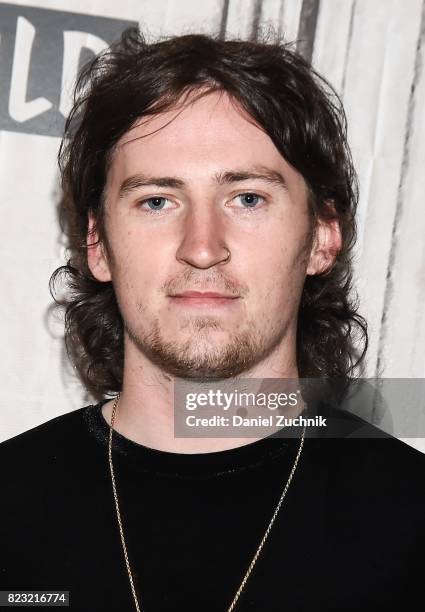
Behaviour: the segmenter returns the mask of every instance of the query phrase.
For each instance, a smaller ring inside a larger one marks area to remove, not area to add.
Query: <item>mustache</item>
[[[248,288],[228,275],[224,275],[216,270],[214,271],[185,270],[178,276],[167,280],[161,287],[162,291],[167,295],[180,293],[192,290],[217,292],[226,293],[238,297],[244,297],[248,292]]]

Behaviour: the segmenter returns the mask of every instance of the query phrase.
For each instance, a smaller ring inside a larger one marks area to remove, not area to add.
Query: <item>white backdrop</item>
[[[64,247],[57,220],[58,178],[56,159],[64,118],[70,106],[69,94],[80,64],[107,45],[127,26],[135,22],[152,35],[215,30],[227,35],[255,36],[259,26],[272,22],[290,40],[297,40],[299,50],[329,79],[343,98],[348,118],[349,136],[360,181],[359,232],[355,269],[362,314],[368,319],[371,339],[367,362],[367,375],[398,378],[425,378],[425,321],[423,316],[425,291],[425,78],[423,67],[425,28],[425,0],[188,0],[67,0],[0,3],[0,143],[1,229],[0,252],[2,298],[0,304],[2,388],[0,403],[0,440],[8,438],[42,422],[92,401],[76,378],[64,354],[62,321],[54,321],[47,314],[51,299],[47,283],[53,270],[65,261]],[[406,441],[425,450],[425,440],[411,439]]]

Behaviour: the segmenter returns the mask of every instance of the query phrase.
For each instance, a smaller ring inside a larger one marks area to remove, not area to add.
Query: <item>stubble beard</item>
[[[269,356],[286,335],[288,325],[282,326],[281,330],[276,330],[270,335],[259,329],[254,325],[250,325],[243,331],[233,333],[226,344],[219,347],[213,341],[211,334],[220,327],[218,321],[212,317],[200,317],[190,322],[190,339],[183,342],[167,341],[162,335],[159,319],[155,319],[150,330],[146,332],[136,331],[125,324],[126,332],[133,343],[151,362],[170,375],[184,379],[226,379],[235,377],[247,371]]]

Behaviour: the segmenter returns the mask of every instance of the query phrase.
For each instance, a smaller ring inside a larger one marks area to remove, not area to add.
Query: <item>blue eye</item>
[[[158,196],[156,197],[147,198],[140,203],[143,204],[147,203],[151,210],[160,210],[164,207],[165,203],[167,200],[167,198]]]
[[[262,198],[262,197],[254,193],[246,193],[244,194],[240,194],[238,197],[241,199],[242,203],[245,207],[252,208],[256,206]]]

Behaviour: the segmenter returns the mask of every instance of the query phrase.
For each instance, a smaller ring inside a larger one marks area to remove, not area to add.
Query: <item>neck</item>
[[[205,453],[230,449],[249,444],[261,438],[248,437],[232,438],[212,438],[208,437],[182,438],[174,437],[174,379],[143,356],[138,353],[129,358],[133,351],[129,349],[126,355],[122,390],[115,416],[114,429],[127,438],[139,444],[162,451],[181,453]],[[284,355],[282,350],[277,349],[268,359],[242,374],[241,378],[272,379],[286,378],[297,379],[298,375],[294,349],[291,355]],[[115,400],[109,400],[101,409],[106,422],[111,423],[112,410]],[[294,416],[302,410],[297,405],[291,413],[286,412],[286,416]],[[270,431],[264,435],[270,435]]]

